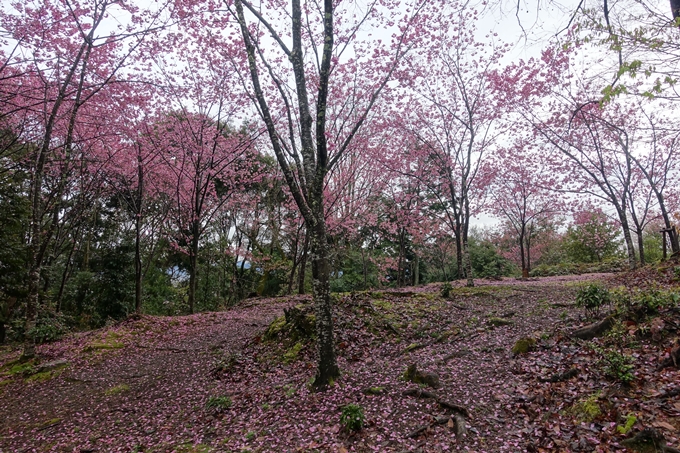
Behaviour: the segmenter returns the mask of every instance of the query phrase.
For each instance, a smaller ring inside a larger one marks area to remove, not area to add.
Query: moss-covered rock
[[[512,349],[512,353],[516,355],[525,354],[529,352],[534,348],[536,344],[536,340],[532,338],[526,337],[518,339]]]
[[[492,325],[493,326],[505,326],[514,324],[515,323],[511,320],[496,317],[492,317],[488,319],[488,323]]]
[[[403,376],[404,379],[412,382],[418,384],[423,384],[437,389],[440,385],[439,377],[436,373],[430,372],[425,372],[418,370],[416,364],[411,364],[404,373]]]
[[[286,321],[285,316],[280,316],[282,317],[278,317],[273,321],[270,324],[263,335],[263,340],[274,340],[279,338],[285,332],[287,325]]]
[[[277,341],[288,340],[295,342],[306,339],[313,338],[316,332],[316,317],[314,313],[313,306],[300,304],[284,310],[284,315],[275,319],[269,326],[264,333],[262,338],[266,341]]]

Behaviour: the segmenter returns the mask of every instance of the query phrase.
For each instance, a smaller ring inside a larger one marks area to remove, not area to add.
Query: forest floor
[[[574,339],[569,333],[587,322],[574,300],[580,284],[592,280],[609,281],[609,285],[630,284],[678,288],[677,277],[655,278],[654,271],[628,276],[592,275],[478,282],[475,288],[455,287],[447,298],[441,296],[441,283],[409,288],[338,295],[335,307],[338,359],[343,376],[326,392],[311,392],[309,384],[315,370],[314,338],[283,323],[283,309],[309,304],[308,296],[250,299],[227,311],[180,317],[137,317],[97,331],[76,334],[38,348],[40,362],[21,364],[16,361],[21,351],[14,345],[0,348],[0,453],[37,452],[311,452],[519,452],[624,451],[620,441],[641,432],[652,433],[659,442],[658,451],[678,451],[680,426],[680,370],[675,366],[661,366],[677,340],[680,317],[677,305],[635,322],[618,323],[609,334],[591,341]],[[623,384],[603,361],[612,345],[633,358],[632,383]],[[343,406],[358,404],[366,415],[363,430],[349,432],[340,421]],[[438,381],[436,389],[404,379],[407,366],[415,364],[424,379]],[[527,354],[513,354],[512,348],[520,338],[529,338]],[[302,307],[300,319],[311,319]]]

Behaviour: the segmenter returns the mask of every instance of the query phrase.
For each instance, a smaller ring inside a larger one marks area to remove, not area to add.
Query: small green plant
[[[637,421],[637,418],[633,415],[627,415],[625,421],[626,422],[622,425],[618,425],[616,428],[617,432],[623,435],[626,435],[632,428]]]
[[[232,401],[230,397],[226,396],[211,396],[208,400],[205,405],[206,409],[216,412],[221,412],[227,409],[232,406]]]
[[[635,379],[634,370],[633,359],[631,356],[625,355],[615,350],[607,350],[602,352],[602,357],[600,363],[606,376],[619,381],[624,384],[628,384]]]
[[[360,430],[363,426],[365,421],[365,417],[364,412],[362,407],[356,404],[349,404],[343,407],[340,419],[340,424],[350,431],[356,431]]]
[[[597,401],[599,397],[599,392],[592,395],[575,403],[568,411],[579,420],[584,422],[591,423],[602,414],[601,409]]]
[[[444,298],[449,298],[453,289],[452,285],[448,282],[445,282],[442,286],[440,291],[440,295]]]
[[[609,290],[604,285],[597,283],[590,283],[580,288],[577,293],[576,298],[576,305],[580,308],[584,308],[587,317],[595,317],[599,315],[600,307],[611,304],[611,296]]]
[[[290,384],[285,384],[283,387],[286,397],[291,397],[296,394],[296,389],[294,385]]]
[[[247,441],[251,441],[256,438],[256,433],[252,431],[249,431],[246,435],[246,439]]]

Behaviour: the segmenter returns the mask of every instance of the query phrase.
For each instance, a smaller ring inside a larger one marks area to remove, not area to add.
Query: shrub
[[[440,291],[440,295],[444,298],[446,298],[450,297],[452,289],[453,289],[452,285],[448,282],[445,282],[442,286]]]
[[[35,327],[30,330],[26,334],[31,337],[39,344],[60,339],[68,330],[66,317],[61,312],[43,311],[39,311]]]
[[[205,407],[209,410],[216,412],[221,412],[229,408],[232,404],[232,400],[227,396],[211,396],[206,403]]]
[[[365,419],[364,412],[362,407],[356,404],[350,404],[343,407],[341,416],[340,421],[341,425],[345,427],[348,431],[358,431],[363,427]]]
[[[633,358],[630,356],[626,355],[614,350],[608,350],[602,352],[602,358],[600,362],[604,372],[607,376],[624,384],[628,384],[635,379],[634,371]]]
[[[577,307],[584,308],[587,317],[594,317],[598,315],[601,306],[611,304],[611,296],[608,289],[601,284],[596,283],[592,283],[579,288],[576,298],[576,303]]]

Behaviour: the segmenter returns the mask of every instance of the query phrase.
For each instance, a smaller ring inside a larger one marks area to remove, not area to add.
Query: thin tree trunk
[[[313,296],[316,316],[317,348],[319,359],[317,374],[315,380],[315,387],[325,387],[331,384],[339,377],[340,373],[338,368],[334,346],[332,307],[330,296],[330,272],[329,253],[324,222],[320,222],[307,230],[311,235],[312,267],[313,281]]]
[[[413,281],[413,285],[417,287],[420,283],[419,276],[419,267],[420,263],[419,258],[417,254],[415,254],[414,257],[414,266]]]
[[[305,281],[307,264],[307,260],[309,245],[309,231],[306,231],[303,252],[301,260],[299,265],[298,286],[298,295],[304,295],[306,290],[305,287]]]
[[[190,264],[189,268],[190,274],[189,288],[188,297],[189,313],[193,315],[195,308],[195,304],[198,280],[198,265],[197,267],[199,243],[198,230],[199,226],[195,220],[192,225],[192,233],[190,253]]]
[[[466,240],[463,244],[464,252],[465,268],[467,280],[466,287],[474,287],[474,281],[472,273],[471,263],[468,245],[468,243]]]

